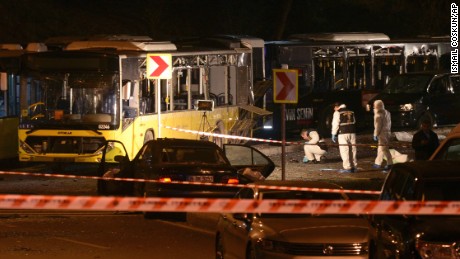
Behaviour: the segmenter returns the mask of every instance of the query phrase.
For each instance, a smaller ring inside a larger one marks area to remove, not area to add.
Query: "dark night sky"
[[[259,37],[269,40],[286,37],[291,34],[298,33],[362,31],[383,32],[393,38],[402,37],[412,37],[418,35],[448,35],[450,31],[450,1],[440,0],[353,0],[225,0],[67,0],[0,0],[0,42],[6,43],[15,42],[23,43],[43,41],[49,37],[62,36],[84,36],[98,34],[118,34],[147,35],[157,40],[164,40],[182,37],[218,34],[245,34]],[[287,19],[283,20],[284,11],[288,12]]]

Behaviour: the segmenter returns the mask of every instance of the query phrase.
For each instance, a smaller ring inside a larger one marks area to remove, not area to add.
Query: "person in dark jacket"
[[[415,160],[428,160],[433,153],[439,145],[439,140],[438,136],[431,128],[431,121],[423,121],[421,124],[421,129],[414,134],[412,141],[412,147],[415,153]]]

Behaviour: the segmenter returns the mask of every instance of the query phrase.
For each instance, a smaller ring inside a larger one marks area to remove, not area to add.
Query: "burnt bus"
[[[356,113],[358,130],[365,130],[369,124],[364,121],[366,113],[365,108],[369,101],[380,92],[393,76],[407,72],[434,71],[449,67],[450,62],[450,42],[448,38],[421,38],[409,40],[391,40],[387,35],[380,33],[323,33],[325,34],[293,35],[288,40],[265,42],[265,69],[267,78],[272,79],[272,69],[288,68],[298,70],[298,104],[286,104],[285,110],[286,134],[287,138],[298,137],[302,128],[317,128],[320,134],[325,137],[330,136],[333,107],[334,102],[343,102]],[[273,112],[273,116],[265,119],[256,132],[256,137],[277,139],[281,139],[281,112],[280,105],[273,102],[273,87],[271,87],[261,96],[256,96],[256,102],[258,106]]]

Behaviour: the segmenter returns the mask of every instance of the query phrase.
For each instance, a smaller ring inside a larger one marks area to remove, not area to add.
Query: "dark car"
[[[450,133],[447,135],[445,139],[441,141],[439,146],[438,147],[434,152],[430,158],[429,160],[460,160],[460,122],[456,127],[452,129]]]
[[[130,161],[122,143],[117,141],[108,141],[104,148],[102,159],[97,173],[108,180],[98,180],[98,193],[104,195],[129,195],[151,197],[232,197],[238,189],[220,185],[201,185],[195,183],[207,183],[224,184],[228,186],[240,183],[246,183],[261,178],[268,177],[275,167],[274,163],[267,157],[256,149],[247,146],[226,144],[223,150],[213,142],[197,140],[175,139],[155,139],[144,144],[132,161]],[[115,181],[110,179],[115,177],[123,178],[155,180],[155,182],[136,181]],[[173,182],[192,182],[196,184],[177,184]]]
[[[216,242],[216,258],[350,258],[368,258],[369,225],[366,219],[355,215],[329,215],[258,213],[228,213],[221,215],[217,223]],[[259,184],[274,186],[315,188],[324,189],[341,189],[341,187],[331,183],[315,181],[274,181],[268,180],[260,183],[252,184],[243,188],[237,193],[236,198],[241,199],[302,199],[341,200],[348,199],[344,193],[334,192],[330,193],[298,190],[284,188],[275,190],[259,188]]]
[[[373,240],[376,244],[374,252],[377,258],[460,258],[460,216],[456,215],[449,216],[429,215],[375,215],[370,217],[373,230]],[[386,179],[383,186],[380,200],[415,201],[460,201],[460,161],[439,161],[419,161],[399,164],[395,164]]]
[[[427,120],[431,121],[433,125],[444,125],[457,124],[460,120],[460,82],[460,74],[425,72],[423,73],[409,73],[394,76],[382,92],[372,98],[366,108],[369,113],[367,121],[372,122],[373,120],[369,118],[372,114],[373,101],[378,100],[383,100],[385,107],[392,115],[392,128],[414,128],[418,129],[422,121]]]

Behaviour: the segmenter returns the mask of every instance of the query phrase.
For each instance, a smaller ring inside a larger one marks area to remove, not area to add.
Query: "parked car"
[[[366,107],[368,114],[366,121],[370,122],[374,121],[369,116],[373,116],[372,112],[373,102],[376,100],[383,100],[385,107],[392,115],[392,128],[412,128],[419,129],[420,125],[423,120],[430,120],[434,126],[456,124],[460,121],[460,83],[460,74],[441,73],[431,72],[424,72],[422,73],[410,73],[397,75],[391,79],[383,91],[370,100]]]
[[[149,197],[232,197],[238,189],[221,186],[209,186],[189,184],[175,184],[170,182],[182,182],[215,183],[231,185],[241,183],[247,183],[257,179],[267,178],[275,168],[274,163],[266,156],[254,148],[246,146],[233,144],[225,144],[223,151],[217,144],[207,141],[179,139],[156,139],[145,143],[131,162],[122,143],[114,140],[107,141],[103,149],[102,159],[97,174],[106,178],[98,181],[98,193],[102,195],[129,195]],[[154,180],[159,182],[114,181],[110,179],[115,177]],[[253,172],[249,176],[242,173],[249,171]]]
[[[370,217],[370,221],[372,228],[372,243],[376,244],[373,252],[374,258],[460,258],[460,249],[459,245],[460,235],[460,216],[456,215],[449,216],[431,215],[375,215]],[[459,172],[460,161],[436,160],[438,161],[419,161],[395,164],[383,184],[380,200],[415,201],[460,201],[460,176]]]
[[[216,258],[345,258],[368,258],[369,239],[369,227],[366,219],[355,215],[328,215],[294,214],[246,213],[227,213],[220,216],[217,225],[216,240],[215,244]],[[238,192],[235,198],[240,199],[252,199],[256,200],[267,199],[315,199],[338,200],[349,199],[344,193],[332,193],[292,190],[272,190],[259,188],[257,183],[243,188]],[[274,186],[301,187],[336,189],[342,189],[338,185],[326,182],[312,181],[267,181],[258,184]]]
[[[460,160],[460,122],[456,127],[451,130],[445,139],[443,139],[438,147],[434,152],[430,158],[430,160]]]

